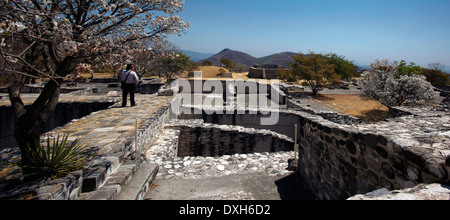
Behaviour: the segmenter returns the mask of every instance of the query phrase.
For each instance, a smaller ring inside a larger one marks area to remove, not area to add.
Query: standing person
[[[127,103],[127,98],[129,92],[130,95],[130,102],[132,107],[136,105],[135,100],[135,92],[136,86],[138,83],[138,78],[136,72],[134,72],[134,65],[132,64],[128,64],[125,71],[124,69],[120,75],[121,82],[121,86],[123,93],[122,107],[125,107]]]

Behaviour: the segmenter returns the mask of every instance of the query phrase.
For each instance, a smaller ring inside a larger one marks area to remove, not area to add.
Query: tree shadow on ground
[[[332,101],[336,99],[330,96],[325,96],[321,94],[317,94],[313,96],[311,93],[311,95],[312,97],[317,99],[321,101]]]
[[[314,195],[309,189],[309,188],[306,183],[302,178],[297,172],[276,181],[275,182],[276,185],[278,189],[277,189],[280,196],[281,200],[315,200],[315,196]]]
[[[377,122],[384,121],[389,118],[390,118],[389,111],[383,110],[373,109],[375,110],[367,110],[360,113],[362,114],[357,117],[364,120],[367,122],[372,123]]]

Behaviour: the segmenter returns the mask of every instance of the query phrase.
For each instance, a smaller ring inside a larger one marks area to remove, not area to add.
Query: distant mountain
[[[287,62],[290,63],[294,62],[293,56],[298,55],[298,53],[288,52],[282,52],[284,53],[279,53],[256,59],[255,62],[255,63],[263,65],[264,64],[275,64],[288,68],[288,64],[286,64]]]
[[[215,54],[211,53],[202,53],[193,51],[185,50],[181,50],[181,52],[182,52],[191,58],[191,60],[196,62],[202,60],[203,60],[212,56],[213,55]]]
[[[235,51],[227,48],[216,54],[204,60],[209,60],[213,62],[215,66],[219,66],[220,64],[220,60],[223,59],[228,59],[233,62],[237,64],[241,63],[246,65],[249,66],[253,65],[256,58],[246,53],[238,51]]]
[[[227,48],[212,56],[203,60],[208,60],[213,61],[214,65],[219,66],[221,59],[228,59],[233,62],[237,64],[241,63],[247,65],[249,68],[255,64],[275,64],[287,67],[289,66],[285,62],[293,62],[292,56],[297,55],[297,53],[289,52],[278,53],[260,58],[256,58],[246,53],[232,50]]]

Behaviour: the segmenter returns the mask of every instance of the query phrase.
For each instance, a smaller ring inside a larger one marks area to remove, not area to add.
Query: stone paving
[[[277,152],[273,153],[263,152],[264,153],[240,154],[228,155],[213,157],[186,157],[182,158],[178,157],[171,161],[156,161],[159,163],[160,167],[159,177],[166,179],[194,179],[215,177],[219,176],[260,172],[267,172],[268,175],[275,176],[290,174],[292,173],[286,169],[288,165],[288,159],[294,158],[294,152]]]
[[[219,185],[213,189],[219,191],[224,187],[231,187],[226,184],[222,185],[214,182],[216,178],[225,178],[229,176],[233,179],[246,177],[251,178],[254,174],[256,179],[272,179],[269,184],[276,180],[287,176],[294,173],[286,169],[288,166],[288,160],[294,157],[294,151],[268,153],[268,152],[245,154],[223,155],[224,156],[206,157],[201,156],[195,157],[177,157],[177,151],[179,131],[167,127],[162,130],[154,144],[146,153],[146,157],[149,163],[157,163],[160,167],[155,182],[163,181],[164,184],[172,184],[164,181],[189,181],[200,180],[209,181]],[[240,190],[235,191],[225,190],[222,192],[217,192],[213,195],[205,196],[196,199],[215,200],[251,200],[255,199],[251,192]],[[187,199],[180,195],[180,197],[167,195],[159,199]],[[160,196],[161,192],[156,195],[150,192],[145,196],[148,199]],[[202,187],[200,187],[194,190],[201,191]],[[208,191],[208,187],[204,187],[204,190]],[[204,194],[208,194],[208,192],[200,192]],[[240,189],[237,185],[235,189]],[[264,188],[269,188],[269,185]]]
[[[100,149],[123,138],[135,136],[136,119],[138,128],[144,119],[149,118],[156,110],[170,101],[172,97],[167,97],[152,95],[137,95],[136,97],[137,106],[133,107],[121,107],[121,102],[117,103],[107,110],[95,112],[81,119],[76,119],[62,127],[53,130],[46,134],[53,136],[57,134],[66,134],[70,135],[69,140],[80,138],[83,144]]]
[[[194,179],[207,178],[228,175],[264,172],[271,176],[275,176],[291,174],[293,172],[286,170],[288,164],[288,160],[294,157],[294,151],[252,153],[248,154],[238,154],[209,157],[197,156],[199,157],[176,157],[177,144],[179,131],[165,128],[161,133],[153,146],[146,152],[147,161],[156,163],[160,166],[158,178],[167,179]]]

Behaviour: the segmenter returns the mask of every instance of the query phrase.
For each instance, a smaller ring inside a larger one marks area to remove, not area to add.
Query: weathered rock
[[[373,192],[362,195],[361,194],[350,197],[348,200],[450,200],[450,187],[445,185],[439,184],[421,184],[414,187],[400,190],[389,191],[385,189],[377,190]]]

